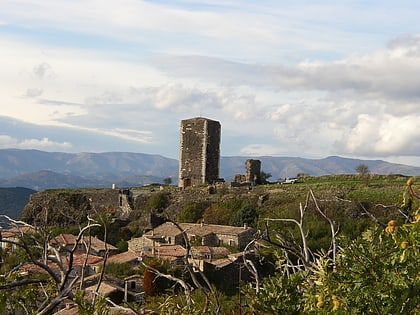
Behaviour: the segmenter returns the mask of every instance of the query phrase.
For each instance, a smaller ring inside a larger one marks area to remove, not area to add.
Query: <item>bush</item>
[[[122,279],[132,275],[134,274],[134,272],[130,264],[126,263],[119,263],[107,262],[105,266],[105,273]]]
[[[245,292],[250,310],[258,314],[400,314],[420,314],[420,274],[418,270],[418,262],[420,258],[420,220],[398,226],[396,221],[392,220],[386,229],[376,227],[369,229],[355,240],[344,239],[340,240],[340,246],[335,264],[329,255],[320,255],[314,262],[313,266],[306,271],[300,271],[288,277],[281,272],[272,277],[265,279],[261,291],[257,295],[249,286]]]
[[[169,205],[169,197],[167,193],[159,192],[155,193],[153,193],[147,201],[145,205],[145,209],[144,210],[149,213],[155,212],[160,213]]]
[[[196,223],[202,218],[204,210],[200,209],[198,205],[194,203],[190,203],[185,205],[180,213],[179,212],[178,218],[178,222],[183,223]]]

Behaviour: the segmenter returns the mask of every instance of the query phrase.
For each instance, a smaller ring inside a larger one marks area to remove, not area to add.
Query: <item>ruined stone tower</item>
[[[214,182],[219,178],[220,145],[221,133],[221,126],[219,122],[205,118],[198,117],[181,121],[180,132],[180,148],[179,171],[179,179],[178,186],[183,188],[191,186]]]
[[[246,181],[251,183],[260,184],[261,182],[261,161],[259,160],[248,159],[245,164],[246,166]]]

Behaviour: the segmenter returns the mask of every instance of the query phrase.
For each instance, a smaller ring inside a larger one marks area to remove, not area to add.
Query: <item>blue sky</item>
[[[229,1],[49,0],[1,0],[0,5],[0,148],[38,149],[47,151],[86,152],[124,151],[157,154],[178,159],[179,123],[181,119],[202,116],[220,121],[222,125],[221,153],[225,156],[292,156],[320,158],[332,155],[368,159],[378,159],[420,166],[420,5],[413,1]]]

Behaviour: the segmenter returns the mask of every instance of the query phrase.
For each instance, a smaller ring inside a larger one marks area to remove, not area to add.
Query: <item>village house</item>
[[[184,258],[186,254],[186,250],[183,246],[179,245],[162,245],[160,246],[148,246],[144,247],[141,253],[143,258],[150,257],[167,260],[173,265],[181,264],[184,262]]]
[[[15,226],[9,229],[4,229],[0,227],[0,249],[7,250],[14,250],[16,249],[16,245],[12,243],[19,243],[21,240],[23,235],[28,233],[32,233],[35,232],[34,228],[30,226],[26,225],[21,225],[19,226]]]
[[[167,222],[160,225],[146,233],[142,237],[132,239],[128,242],[130,250],[141,251],[145,249],[143,248],[165,245],[185,245],[183,232],[191,244],[201,243],[199,245],[216,247],[217,246],[231,246],[241,250],[251,241],[256,230],[247,226],[242,227],[208,224],[179,223],[179,228],[173,222]]]
[[[94,255],[88,255],[84,252],[77,251],[73,254],[73,258],[70,267],[70,262],[69,257],[65,256],[66,255],[61,256],[62,266],[61,267],[55,262],[48,261],[47,263],[48,267],[52,269],[54,273],[59,274],[62,267],[64,270],[71,268],[71,271],[69,275],[70,278],[80,277],[81,275],[88,276],[93,274],[97,272],[93,266],[97,265],[102,263],[103,257],[98,256]],[[28,263],[21,266],[18,271],[28,273],[26,274],[46,273],[46,270],[39,266],[33,263]]]
[[[201,270],[199,271],[204,271],[204,267],[206,262],[211,262],[220,259],[227,258],[230,253],[228,249],[224,247],[199,246],[198,246],[191,246],[191,254],[189,258],[188,257],[188,262],[192,264],[195,268]]]
[[[76,245],[76,250],[86,251],[89,247],[89,253],[98,256],[104,257],[106,252],[110,255],[117,253],[118,249],[114,246],[110,244],[104,242],[96,237],[90,236],[83,236],[79,242],[77,242],[77,236],[70,234],[60,234],[52,239],[50,242],[50,245],[55,247],[61,251],[71,251]]]
[[[217,259],[210,261],[204,261],[201,271],[205,272],[211,282],[215,284],[219,288],[227,289],[231,289],[238,288],[241,281],[251,281],[254,279],[252,275],[244,263],[244,257],[248,261],[253,261],[255,264],[255,257],[253,252],[248,253],[240,252],[231,254],[224,258]]]

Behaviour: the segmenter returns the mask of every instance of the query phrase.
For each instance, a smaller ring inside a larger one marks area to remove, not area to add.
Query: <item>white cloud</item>
[[[11,148],[28,149],[51,150],[68,150],[72,148],[72,144],[68,142],[58,142],[52,141],[45,137],[41,139],[29,139],[19,140],[7,135],[0,135],[0,148]]]
[[[371,99],[401,100],[420,99],[420,93],[418,89],[420,82],[420,52],[420,36],[414,35],[407,40],[392,44],[386,48],[367,54],[334,61],[305,60],[295,66],[273,63],[255,64],[228,61],[217,58],[202,56],[183,56],[161,55],[152,59],[156,66],[171,75],[189,78],[194,78],[222,85],[239,86],[265,87],[287,91],[291,89],[297,89],[301,91],[311,91],[316,90],[328,93],[343,93],[347,97]]]
[[[79,0],[72,1],[58,0],[2,0],[0,20],[15,31],[0,34],[0,57],[3,62],[0,83],[6,93],[2,93],[0,115],[11,117],[38,125],[67,127],[76,130],[154,146],[160,139],[165,147],[172,146],[163,140],[176,133],[179,119],[201,115],[222,121],[224,139],[243,139],[243,143],[225,144],[247,154],[345,154],[376,156],[418,155],[420,151],[416,143],[420,95],[420,34],[409,34],[418,24],[419,4],[366,3],[355,5],[345,2],[282,2],[262,0],[258,2],[228,1],[189,1],[157,2],[126,0],[119,1]]]
[[[280,151],[278,147],[268,144],[249,144],[240,150],[241,154],[252,156],[256,156],[277,155],[282,152]]]
[[[416,115],[400,117],[397,117],[385,114],[381,116],[360,115],[356,124],[344,138],[342,142],[344,145],[343,151],[350,154],[356,154],[364,156],[392,156],[398,151],[400,155],[411,156],[418,156],[420,151],[420,145],[418,140],[420,137],[420,131],[418,127],[420,124],[420,116]]]

